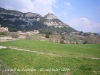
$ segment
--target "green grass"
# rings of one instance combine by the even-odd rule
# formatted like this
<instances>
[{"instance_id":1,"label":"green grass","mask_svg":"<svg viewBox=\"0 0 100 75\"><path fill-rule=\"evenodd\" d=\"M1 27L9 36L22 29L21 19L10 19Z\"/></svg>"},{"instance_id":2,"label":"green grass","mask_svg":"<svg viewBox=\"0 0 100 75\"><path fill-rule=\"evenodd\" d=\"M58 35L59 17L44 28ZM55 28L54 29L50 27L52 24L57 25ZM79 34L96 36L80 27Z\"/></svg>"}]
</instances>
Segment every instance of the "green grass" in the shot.
<instances>
[{"instance_id":1,"label":"green grass","mask_svg":"<svg viewBox=\"0 0 100 75\"><path fill-rule=\"evenodd\" d=\"M28 40L16 40L18 41L1 42L0 41L0 45L5 46L11 46L19 48L34 50L36 50L42 52L46 52L48 53L60 55L61 56L55 56L43 54L35 53L31 52L19 51L8 48L6 49L0 49L0 59L7 65L12 68L14 68L18 69L18 68L22 70L23 68L26 69L30 69L32 68L37 70L35 71L15 71L20 75L100 75L100 59L91 59L92 57L96 58L100 58L100 44L81 44L77 45L67 44L62 44L47 42L36 41ZM50 70L53 69L55 70L60 69L57 71L40 71L41 68L46 69L46 70L48 69ZM65 69L65 71L61 71L64 69Z\"/></svg>"},{"instance_id":2,"label":"green grass","mask_svg":"<svg viewBox=\"0 0 100 75\"><path fill-rule=\"evenodd\" d=\"M100 44L77 44L79 45L75 44L77 45L73 44L61 44L49 42L34 41L30 40L18 40L16 41L2 42L1 41L0 45L9 46L11 46L21 48L27 49L40 51L45 52L53 53L62 55L67 56L72 56L70 57L74 56L73 57L75 56L86 57L84 56L89 57L100 57Z\"/></svg>"}]
</instances>

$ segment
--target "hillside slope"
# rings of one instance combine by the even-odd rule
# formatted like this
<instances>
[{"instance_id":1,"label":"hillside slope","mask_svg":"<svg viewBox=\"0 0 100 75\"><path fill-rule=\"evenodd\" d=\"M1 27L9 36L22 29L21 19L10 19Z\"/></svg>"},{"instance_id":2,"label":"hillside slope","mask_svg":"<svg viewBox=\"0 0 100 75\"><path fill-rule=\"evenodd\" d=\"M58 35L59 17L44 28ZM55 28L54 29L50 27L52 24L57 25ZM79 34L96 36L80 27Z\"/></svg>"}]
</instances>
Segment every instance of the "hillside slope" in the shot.
<instances>
[{"instance_id":1,"label":"hillside slope","mask_svg":"<svg viewBox=\"0 0 100 75\"><path fill-rule=\"evenodd\" d=\"M53 13L49 13L46 15L44 17L37 13L34 13L30 12L24 13L19 11L13 10L9 10L2 8L0 8L0 24L5 27L8 27L9 29L9 31L15 31L19 30L23 31L38 30L41 32L49 31L52 32L61 33L65 32L67 33L74 32L77 31L68 25L64 23L56 17Z\"/></svg>"}]
</instances>

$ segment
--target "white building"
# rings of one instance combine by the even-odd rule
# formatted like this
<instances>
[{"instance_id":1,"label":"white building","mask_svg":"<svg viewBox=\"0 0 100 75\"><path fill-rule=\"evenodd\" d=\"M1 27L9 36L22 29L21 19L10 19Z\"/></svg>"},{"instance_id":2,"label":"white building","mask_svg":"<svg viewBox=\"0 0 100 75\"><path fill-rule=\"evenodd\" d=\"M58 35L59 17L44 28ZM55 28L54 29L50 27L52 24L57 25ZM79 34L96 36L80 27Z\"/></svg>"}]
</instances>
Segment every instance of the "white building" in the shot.
<instances>
[{"instance_id":1,"label":"white building","mask_svg":"<svg viewBox=\"0 0 100 75\"><path fill-rule=\"evenodd\" d=\"M34 30L33 33L35 34L39 34L39 31L38 30Z\"/></svg>"},{"instance_id":2,"label":"white building","mask_svg":"<svg viewBox=\"0 0 100 75\"><path fill-rule=\"evenodd\" d=\"M6 27L1 27L1 24L0 26L0 32L4 32L8 31L8 28Z\"/></svg>"}]
</instances>

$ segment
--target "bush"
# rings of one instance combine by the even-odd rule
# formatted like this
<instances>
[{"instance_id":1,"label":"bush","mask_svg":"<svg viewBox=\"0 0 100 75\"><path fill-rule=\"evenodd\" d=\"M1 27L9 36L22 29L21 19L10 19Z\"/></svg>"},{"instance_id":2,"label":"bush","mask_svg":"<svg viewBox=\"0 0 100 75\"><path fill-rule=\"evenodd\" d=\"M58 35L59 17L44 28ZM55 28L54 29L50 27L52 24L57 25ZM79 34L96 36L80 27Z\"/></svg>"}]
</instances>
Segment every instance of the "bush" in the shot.
<instances>
[{"instance_id":1,"label":"bush","mask_svg":"<svg viewBox=\"0 0 100 75\"><path fill-rule=\"evenodd\" d=\"M49 34L45 34L47 35L44 37L49 38Z\"/></svg>"},{"instance_id":2,"label":"bush","mask_svg":"<svg viewBox=\"0 0 100 75\"><path fill-rule=\"evenodd\" d=\"M7 34L7 32L0 32L0 36L6 36Z\"/></svg>"},{"instance_id":3,"label":"bush","mask_svg":"<svg viewBox=\"0 0 100 75\"><path fill-rule=\"evenodd\" d=\"M81 65L80 68L82 70L89 71L93 70L87 65Z\"/></svg>"},{"instance_id":4,"label":"bush","mask_svg":"<svg viewBox=\"0 0 100 75\"><path fill-rule=\"evenodd\" d=\"M61 45L62 44L66 44L64 42L64 40L60 40Z\"/></svg>"}]
</instances>

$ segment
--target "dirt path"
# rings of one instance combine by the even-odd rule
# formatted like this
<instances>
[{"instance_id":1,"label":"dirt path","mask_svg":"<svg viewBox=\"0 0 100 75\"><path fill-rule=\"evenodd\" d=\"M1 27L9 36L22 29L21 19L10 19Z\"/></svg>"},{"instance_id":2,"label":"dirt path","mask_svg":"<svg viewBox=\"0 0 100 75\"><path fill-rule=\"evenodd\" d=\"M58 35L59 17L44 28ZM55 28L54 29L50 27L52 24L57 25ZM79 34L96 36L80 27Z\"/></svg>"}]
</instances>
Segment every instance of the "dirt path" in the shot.
<instances>
[{"instance_id":1,"label":"dirt path","mask_svg":"<svg viewBox=\"0 0 100 75\"><path fill-rule=\"evenodd\" d=\"M0 49L4 48L8 48L7 47L3 46L0 46Z\"/></svg>"},{"instance_id":2,"label":"dirt path","mask_svg":"<svg viewBox=\"0 0 100 75\"><path fill-rule=\"evenodd\" d=\"M55 56L59 56L61 55L50 53L45 52L41 52L34 50L35 51L24 49L18 48L8 47L8 48L21 51L34 52L35 53L48 55Z\"/></svg>"},{"instance_id":3,"label":"dirt path","mask_svg":"<svg viewBox=\"0 0 100 75\"><path fill-rule=\"evenodd\" d=\"M21 51L34 52L34 53L43 54L54 56L59 56L61 55L53 54L53 53L41 52L34 50L35 51L24 49L19 48L11 47L0 46L0 49L7 48L8 48Z\"/></svg>"},{"instance_id":4,"label":"dirt path","mask_svg":"<svg viewBox=\"0 0 100 75\"><path fill-rule=\"evenodd\" d=\"M8 66L0 59L0 75L18 75L18 73L14 71L8 71L6 70L10 70L12 69Z\"/></svg>"},{"instance_id":5,"label":"dirt path","mask_svg":"<svg viewBox=\"0 0 100 75\"><path fill-rule=\"evenodd\" d=\"M49 56L54 56L63 57L61 55L50 53L46 52L42 52L34 50L33 51L31 50L18 48L12 47L0 46L0 49L5 48L9 48L15 50L23 51L36 53L40 54L51 55ZM86 57L84 58L95 60L100 60L100 58L93 57L89 58L90 57ZM80 58L80 57L74 57L76 58ZM84 57L81 57L81 59L82 58Z\"/></svg>"}]
</instances>

